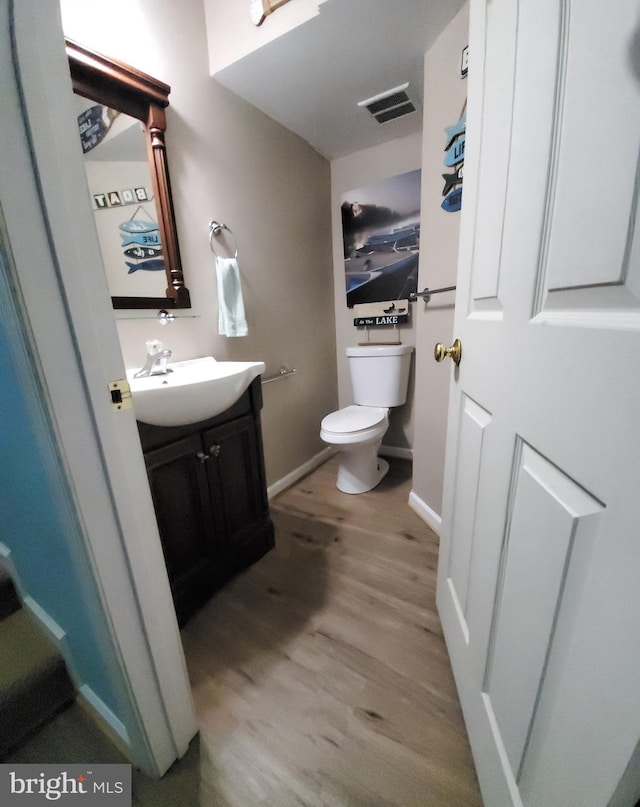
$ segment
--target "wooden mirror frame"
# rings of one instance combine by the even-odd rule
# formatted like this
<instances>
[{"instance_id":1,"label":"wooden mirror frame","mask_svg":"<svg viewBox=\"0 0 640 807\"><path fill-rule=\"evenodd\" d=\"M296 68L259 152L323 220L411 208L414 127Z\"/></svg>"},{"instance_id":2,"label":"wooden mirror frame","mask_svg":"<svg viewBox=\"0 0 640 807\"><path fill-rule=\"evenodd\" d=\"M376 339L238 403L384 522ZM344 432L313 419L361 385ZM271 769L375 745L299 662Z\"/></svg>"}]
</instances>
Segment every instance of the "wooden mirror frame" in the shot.
<instances>
[{"instance_id":1,"label":"wooden mirror frame","mask_svg":"<svg viewBox=\"0 0 640 807\"><path fill-rule=\"evenodd\" d=\"M189 290L185 287L179 251L165 145L166 118L165 110L168 105L169 86L123 63L104 56L67 39L66 48L74 92L96 102L129 115L141 121L147 134L147 152L162 244L168 285L165 297L112 297L114 309L191 308Z\"/></svg>"}]
</instances>

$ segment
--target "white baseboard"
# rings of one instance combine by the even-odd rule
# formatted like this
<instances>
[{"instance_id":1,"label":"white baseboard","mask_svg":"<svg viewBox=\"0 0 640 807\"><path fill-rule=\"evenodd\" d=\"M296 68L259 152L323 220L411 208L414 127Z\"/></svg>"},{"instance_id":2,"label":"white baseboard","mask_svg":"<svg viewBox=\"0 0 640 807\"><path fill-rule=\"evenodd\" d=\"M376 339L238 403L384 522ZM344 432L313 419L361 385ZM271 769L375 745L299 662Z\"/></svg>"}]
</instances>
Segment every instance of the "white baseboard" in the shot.
<instances>
[{"instance_id":1,"label":"white baseboard","mask_svg":"<svg viewBox=\"0 0 640 807\"><path fill-rule=\"evenodd\" d=\"M67 641L66 632L29 594L23 597L23 606L27 607L37 621L44 629L61 653L65 656Z\"/></svg>"},{"instance_id":2,"label":"white baseboard","mask_svg":"<svg viewBox=\"0 0 640 807\"><path fill-rule=\"evenodd\" d=\"M25 593L20 574L13 563L12 550L0 541L0 556L3 560L7 568L13 584L23 607L27 608L33 616L36 622L40 625L59 651L66 657L68 653L66 632L33 597Z\"/></svg>"},{"instance_id":3,"label":"white baseboard","mask_svg":"<svg viewBox=\"0 0 640 807\"><path fill-rule=\"evenodd\" d=\"M336 453L335 449L331 447L327 447L313 457L308 461L267 488L268 499L272 499L275 496L283 491L314 470Z\"/></svg>"},{"instance_id":4,"label":"white baseboard","mask_svg":"<svg viewBox=\"0 0 640 807\"><path fill-rule=\"evenodd\" d=\"M116 743L123 750L129 747L131 743L130 738L125 726L94 691L89 685L83 684L78 691L78 697L82 700L84 705L106 732Z\"/></svg>"},{"instance_id":5,"label":"white baseboard","mask_svg":"<svg viewBox=\"0 0 640 807\"><path fill-rule=\"evenodd\" d=\"M441 531L441 516L431 508L412 490L410 493L408 503L412 510L439 536Z\"/></svg>"}]
</instances>

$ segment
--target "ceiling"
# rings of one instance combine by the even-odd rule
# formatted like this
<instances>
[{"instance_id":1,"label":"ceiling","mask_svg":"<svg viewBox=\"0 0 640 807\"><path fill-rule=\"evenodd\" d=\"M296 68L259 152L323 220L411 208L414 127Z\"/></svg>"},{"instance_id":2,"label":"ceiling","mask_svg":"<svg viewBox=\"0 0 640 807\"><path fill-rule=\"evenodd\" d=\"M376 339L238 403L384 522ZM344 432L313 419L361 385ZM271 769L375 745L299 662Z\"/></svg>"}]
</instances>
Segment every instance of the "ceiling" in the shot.
<instances>
[{"instance_id":1,"label":"ceiling","mask_svg":"<svg viewBox=\"0 0 640 807\"><path fill-rule=\"evenodd\" d=\"M423 65L425 52L463 5L465 0L329 0L321 5L317 16L216 73L215 77L221 84L309 142L323 156L332 159L419 131L422 125ZM418 111L380 125L358 102L405 83L410 82L407 92ZM451 53L452 70L460 64L461 53Z\"/></svg>"}]
</instances>

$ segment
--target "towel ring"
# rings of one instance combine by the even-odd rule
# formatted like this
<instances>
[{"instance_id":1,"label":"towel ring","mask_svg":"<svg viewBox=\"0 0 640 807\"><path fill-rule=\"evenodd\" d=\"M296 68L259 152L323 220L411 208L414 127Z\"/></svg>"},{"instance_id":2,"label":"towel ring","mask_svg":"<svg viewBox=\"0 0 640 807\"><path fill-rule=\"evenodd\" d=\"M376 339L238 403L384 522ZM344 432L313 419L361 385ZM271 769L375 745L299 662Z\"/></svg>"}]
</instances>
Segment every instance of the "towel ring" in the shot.
<instances>
[{"instance_id":1,"label":"towel ring","mask_svg":"<svg viewBox=\"0 0 640 807\"><path fill-rule=\"evenodd\" d=\"M218 257L213 245L213 237L218 236L225 230L229 232L234 237L235 243L235 251L234 258L238 257L237 239L235 237L232 230L225 224L214 220L209 221L209 238L211 251Z\"/></svg>"}]
</instances>

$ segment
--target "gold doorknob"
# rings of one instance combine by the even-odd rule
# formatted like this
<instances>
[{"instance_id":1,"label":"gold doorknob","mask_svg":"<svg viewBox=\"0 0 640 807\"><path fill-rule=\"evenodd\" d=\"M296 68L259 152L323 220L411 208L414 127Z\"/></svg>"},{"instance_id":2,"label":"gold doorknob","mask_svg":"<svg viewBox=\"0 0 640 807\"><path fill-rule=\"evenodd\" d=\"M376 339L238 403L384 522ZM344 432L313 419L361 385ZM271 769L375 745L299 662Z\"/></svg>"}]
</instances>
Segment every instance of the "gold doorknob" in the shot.
<instances>
[{"instance_id":1,"label":"gold doorknob","mask_svg":"<svg viewBox=\"0 0 640 807\"><path fill-rule=\"evenodd\" d=\"M451 347L446 348L442 343L436 343L434 350L435 361L440 362L448 357L452 359L456 365L459 365L461 360L462 345L459 339L455 339Z\"/></svg>"}]
</instances>

